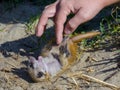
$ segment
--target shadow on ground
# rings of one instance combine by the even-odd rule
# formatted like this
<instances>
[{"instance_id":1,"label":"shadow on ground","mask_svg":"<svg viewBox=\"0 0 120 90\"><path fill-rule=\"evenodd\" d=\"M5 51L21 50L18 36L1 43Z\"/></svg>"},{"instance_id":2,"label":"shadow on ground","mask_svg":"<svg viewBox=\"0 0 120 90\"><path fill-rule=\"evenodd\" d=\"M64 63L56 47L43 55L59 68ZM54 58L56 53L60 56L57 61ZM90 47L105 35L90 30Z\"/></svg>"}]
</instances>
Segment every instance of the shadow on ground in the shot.
<instances>
[{"instance_id":1,"label":"shadow on ground","mask_svg":"<svg viewBox=\"0 0 120 90\"><path fill-rule=\"evenodd\" d=\"M47 33L52 32L52 33L46 35L46 33L41 37L42 38L37 37L34 35L29 35L28 37L22 38L18 40L6 42L0 45L0 51L3 55L5 57L9 57L11 56L10 53L20 54L22 56L31 56L38 57L40 54L41 49L45 46L45 44L49 42L49 39L50 41L53 36L54 36L53 27L51 27L47 29L48 32Z\"/></svg>"},{"instance_id":2,"label":"shadow on ground","mask_svg":"<svg viewBox=\"0 0 120 90\"><path fill-rule=\"evenodd\" d=\"M114 56L110 57L108 58L110 59L105 59L103 58L100 60L86 66L85 68L87 68L91 67L95 69L96 71L94 75L97 76L101 75L105 77L104 78L103 81L107 81L113 77L116 77L116 75L119 75L120 69L120 53L118 50L118 53L112 55ZM105 49L106 48L102 49L105 50ZM108 51L104 51L107 52L108 52ZM107 49L108 50L108 46Z\"/></svg>"}]
</instances>

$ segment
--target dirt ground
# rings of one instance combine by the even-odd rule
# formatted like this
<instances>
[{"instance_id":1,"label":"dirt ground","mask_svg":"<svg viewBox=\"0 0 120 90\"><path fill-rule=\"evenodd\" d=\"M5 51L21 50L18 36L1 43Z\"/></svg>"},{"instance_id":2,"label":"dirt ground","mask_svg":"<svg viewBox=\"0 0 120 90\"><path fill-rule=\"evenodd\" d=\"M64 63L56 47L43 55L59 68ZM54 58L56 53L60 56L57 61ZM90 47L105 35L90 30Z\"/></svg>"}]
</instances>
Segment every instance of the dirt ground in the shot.
<instances>
[{"instance_id":1,"label":"dirt ground","mask_svg":"<svg viewBox=\"0 0 120 90\"><path fill-rule=\"evenodd\" d=\"M67 77L67 72L60 77L55 83L47 83L49 82L44 83L40 82L41 83L34 83L29 76L27 72L27 66L28 58L27 58L29 51L30 53L31 48L35 48L37 44L37 38L33 35L28 35L26 32L26 23L29 19L32 16L36 14L41 12L43 9L43 7L34 6L29 4L22 4L24 5L19 5L18 7L13 9L9 11L4 11L4 10L1 4L0 7L0 56L0 90L111 90L110 88L95 82L89 82L83 79L79 78L69 78ZM86 52L82 55L80 62L73 66L72 67L68 72L72 72L73 74L76 72L82 72L86 75L93 77L111 84L120 87L120 53L116 50L120 48L120 47L114 47L110 46L112 47L106 47L106 48L94 51ZM100 23L94 19L92 22L93 27L95 27L95 28L92 29L96 29L96 24L96 22ZM89 54L92 59L93 57L93 60L91 60L86 58L88 54ZM51 20L48 27L52 26ZM38 50L35 54L39 54Z\"/></svg>"}]
</instances>

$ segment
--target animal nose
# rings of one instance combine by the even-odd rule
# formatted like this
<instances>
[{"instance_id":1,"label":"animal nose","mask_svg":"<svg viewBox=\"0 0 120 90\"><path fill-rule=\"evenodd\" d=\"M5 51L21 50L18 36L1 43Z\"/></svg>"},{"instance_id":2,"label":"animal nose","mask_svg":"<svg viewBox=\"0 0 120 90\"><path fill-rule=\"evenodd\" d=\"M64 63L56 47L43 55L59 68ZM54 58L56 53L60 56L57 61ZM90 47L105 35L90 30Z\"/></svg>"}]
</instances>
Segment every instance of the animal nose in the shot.
<instances>
[{"instance_id":1,"label":"animal nose","mask_svg":"<svg viewBox=\"0 0 120 90\"><path fill-rule=\"evenodd\" d=\"M38 78L40 78L45 74L43 72L39 72L37 75Z\"/></svg>"}]
</instances>

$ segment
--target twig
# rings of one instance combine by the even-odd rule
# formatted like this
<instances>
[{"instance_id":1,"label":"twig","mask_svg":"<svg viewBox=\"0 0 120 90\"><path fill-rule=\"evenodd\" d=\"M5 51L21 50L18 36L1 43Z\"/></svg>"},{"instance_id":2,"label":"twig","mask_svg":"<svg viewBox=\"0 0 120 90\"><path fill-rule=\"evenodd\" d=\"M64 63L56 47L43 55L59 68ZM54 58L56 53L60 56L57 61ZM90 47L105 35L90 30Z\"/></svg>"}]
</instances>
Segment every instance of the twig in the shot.
<instances>
[{"instance_id":1,"label":"twig","mask_svg":"<svg viewBox=\"0 0 120 90\"><path fill-rule=\"evenodd\" d=\"M73 76L72 79L74 82L77 88L78 88L78 84Z\"/></svg>"},{"instance_id":2,"label":"twig","mask_svg":"<svg viewBox=\"0 0 120 90\"><path fill-rule=\"evenodd\" d=\"M5 62L13 67L18 68L17 66L7 61L5 61Z\"/></svg>"},{"instance_id":3,"label":"twig","mask_svg":"<svg viewBox=\"0 0 120 90\"><path fill-rule=\"evenodd\" d=\"M91 82L95 82L102 85L110 88L114 90L120 90L120 87L117 87L117 86L103 81L95 78L82 73L83 72L73 72L75 73L70 73L69 72L68 77L74 77L72 76L82 78L84 80Z\"/></svg>"},{"instance_id":4,"label":"twig","mask_svg":"<svg viewBox=\"0 0 120 90\"><path fill-rule=\"evenodd\" d=\"M98 60L92 57L89 57L90 60L95 62L99 61Z\"/></svg>"},{"instance_id":5,"label":"twig","mask_svg":"<svg viewBox=\"0 0 120 90\"><path fill-rule=\"evenodd\" d=\"M7 82L7 83L12 84L9 79L8 75L5 73L4 74L5 78Z\"/></svg>"}]
</instances>

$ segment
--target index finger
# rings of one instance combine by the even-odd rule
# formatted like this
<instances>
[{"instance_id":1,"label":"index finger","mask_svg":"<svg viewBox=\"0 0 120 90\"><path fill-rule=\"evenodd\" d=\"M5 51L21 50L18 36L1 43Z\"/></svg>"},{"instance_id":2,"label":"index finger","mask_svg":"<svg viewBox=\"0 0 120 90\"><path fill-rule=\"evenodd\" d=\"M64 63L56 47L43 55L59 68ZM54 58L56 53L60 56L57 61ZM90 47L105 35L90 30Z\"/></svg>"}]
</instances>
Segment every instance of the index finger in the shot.
<instances>
[{"instance_id":1,"label":"index finger","mask_svg":"<svg viewBox=\"0 0 120 90\"><path fill-rule=\"evenodd\" d=\"M56 11L56 9L54 5L52 6L51 4L50 8L48 5L47 9L46 7L42 14L37 25L36 30L36 34L37 36L41 36L43 33L45 29L45 27L49 18L54 16Z\"/></svg>"},{"instance_id":2,"label":"index finger","mask_svg":"<svg viewBox=\"0 0 120 90\"><path fill-rule=\"evenodd\" d=\"M67 8L63 7L65 8L61 7L60 7L57 12L56 14L55 21L55 26L56 34L57 44L60 44L62 41L63 37L64 23L66 22L67 16L69 13L67 10L64 10Z\"/></svg>"}]
</instances>

